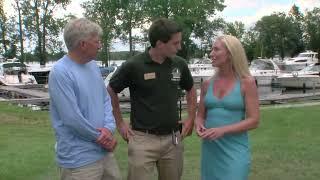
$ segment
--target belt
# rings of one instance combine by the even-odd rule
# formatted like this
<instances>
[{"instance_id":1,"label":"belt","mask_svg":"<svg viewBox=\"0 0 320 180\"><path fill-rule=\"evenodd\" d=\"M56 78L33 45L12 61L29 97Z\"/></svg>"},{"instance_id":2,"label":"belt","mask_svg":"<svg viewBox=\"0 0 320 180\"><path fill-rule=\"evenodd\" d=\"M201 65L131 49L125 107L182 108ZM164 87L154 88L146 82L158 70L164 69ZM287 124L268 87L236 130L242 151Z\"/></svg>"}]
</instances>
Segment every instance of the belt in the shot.
<instances>
[{"instance_id":1,"label":"belt","mask_svg":"<svg viewBox=\"0 0 320 180\"><path fill-rule=\"evenodd\" d=\"M166 130L150 129L132 128L134 129L132 130L143 132L148 134L159 135L165 135L172 134L173 130L175 132L179 130L179 128L168 129Z\"/></svg>"}]
</instances>

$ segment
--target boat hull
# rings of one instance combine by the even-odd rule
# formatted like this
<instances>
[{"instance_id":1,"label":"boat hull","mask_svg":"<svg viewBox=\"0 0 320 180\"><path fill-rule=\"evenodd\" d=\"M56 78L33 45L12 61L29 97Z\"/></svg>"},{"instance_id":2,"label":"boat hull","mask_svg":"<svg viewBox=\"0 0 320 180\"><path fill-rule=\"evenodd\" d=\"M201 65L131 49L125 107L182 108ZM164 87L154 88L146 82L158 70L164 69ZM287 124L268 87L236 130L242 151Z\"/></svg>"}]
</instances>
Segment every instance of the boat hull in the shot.
<instances>
[{"instance_id":1,"label":"boat hull","mask_svg":"<svg viewBox=\"0 0 320 180\"><path fill-rule=\"evenodd\" d=\"M299 88L303 89L307 88L309 89L316 88L320 88L320 76L314 75L305 75L307 76L299 77L278 77L277 80L278 84L279 82L280 87L291 88Z\"/></svg>"}]
</instances>

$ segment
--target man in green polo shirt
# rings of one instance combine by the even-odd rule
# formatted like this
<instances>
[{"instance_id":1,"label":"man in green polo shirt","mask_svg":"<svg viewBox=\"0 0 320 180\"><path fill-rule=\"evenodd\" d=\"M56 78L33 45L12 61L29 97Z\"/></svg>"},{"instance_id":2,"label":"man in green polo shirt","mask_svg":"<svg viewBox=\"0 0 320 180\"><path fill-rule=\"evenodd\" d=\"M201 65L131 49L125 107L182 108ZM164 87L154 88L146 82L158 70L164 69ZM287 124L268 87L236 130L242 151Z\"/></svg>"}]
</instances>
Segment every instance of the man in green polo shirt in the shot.
<instances>
[{"instance_id":1,"label":"man in green polo shirt","mask_svg":"<svg viewBox=\"0 0 320 180\"><path fill-rule=\"evenodd\" d=\"M118 69L112 77L109 83L108 90L112 100L113 110L119 132L128 143L128 161L129 166L128 171L128 180L150 180L153 174L154 167L157 167L159 180L179 180L182 174L183 158L183 146L182 139L192 133L196 107L196 95L191 74L184 59L175 55L181 49L182 29L174 22L165 18L161 18L153 22L149 30L149 39L151 46L145 52L135 56L128 60ZM117 93L121 92L125 87L129 87L130 93L131 107L130 126L124 122L121 115ZM181 89L186 90L186 94L188 109L188 118L183 121L179 121L177 104ZM182 123L182 129L180 134L179 128Z\"/></svg>"}]
</instances>

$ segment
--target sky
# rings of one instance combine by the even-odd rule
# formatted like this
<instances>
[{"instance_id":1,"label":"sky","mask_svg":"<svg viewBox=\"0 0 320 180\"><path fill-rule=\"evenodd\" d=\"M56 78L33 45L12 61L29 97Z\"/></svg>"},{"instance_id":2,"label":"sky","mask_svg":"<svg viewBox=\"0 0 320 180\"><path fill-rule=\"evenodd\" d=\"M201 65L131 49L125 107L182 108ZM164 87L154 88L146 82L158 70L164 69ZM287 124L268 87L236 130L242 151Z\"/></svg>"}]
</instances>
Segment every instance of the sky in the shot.
<instances>
[{"instance_id":1,"label":"sky","mask_svg":"<svg viewBox=\"0 0 320 180\"><path fill-rule=\"evenodd\" d=\"M311 10L315 7L320 7L320 0L225 0L226 7L222 12L218 12L217 16L224 18L228 22L240 21L244 23L246 28L248 28L254 25L254 23L261 19L263 16L270 15L274 12L283 12L287 13L291 8L293 4L297 5L303 14L306 10ZM62 16L67 12L72 14L78 17L82 17L83 8L82 10L80 4L86 0L73 0L67 7L67 11L59 10L55 12L56 16ZM123 45L119 42L114 42L113 48L119 50L128 50L128 47ZM5 12L12 12L10 5L12 1L10 0L4 0L5 8Z\"/></svg>"},{"instance_id":2,"label":"sky","mask_svg":"<svg viewBox=\"0 0 320 180\"><path fill-rule=\"evenodd\" d=\"M274 12L285 12L285 13L289 12L294 3L298 7L303 14L307 10L311 10L315 7L320 7L320 0L225 0L226 7L222 13L218 13L228 22L240 21L244 23L246 27L250 27L264 16L272 14Z\"/></svg>"}]
</instances>

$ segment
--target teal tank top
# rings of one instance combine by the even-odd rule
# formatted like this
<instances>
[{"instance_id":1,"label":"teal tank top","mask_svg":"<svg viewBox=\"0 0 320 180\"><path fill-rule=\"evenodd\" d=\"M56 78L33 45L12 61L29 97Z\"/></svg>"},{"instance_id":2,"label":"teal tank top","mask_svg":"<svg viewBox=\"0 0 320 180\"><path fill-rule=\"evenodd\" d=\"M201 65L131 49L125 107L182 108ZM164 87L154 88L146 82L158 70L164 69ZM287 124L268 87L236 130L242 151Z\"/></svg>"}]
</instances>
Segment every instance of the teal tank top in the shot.
<instances>
[{"instance_id":1,"label":"teal tank top","mask_svg":"<svg viewBox=\"0 0 320 180\"><path fill-rule=\"evenodd\" d=\"M247 132L240 132L242 133L227 134L220 138L212 141L210 140L203 140L202 144L201 165L201 180L220 180L224 179L233 180L247 180L250 166L250 153ZM221 99L215 96L213 90L214 80L211 81L204 99L204 102L206 110L206 117L204 126L207 128L212 128L219 127L236 123L244 119L245 117L245 105L244 98L241 92L241 84L239 79L237 79L232 90L222 98Z\"/></svg>"}]
</instances>

